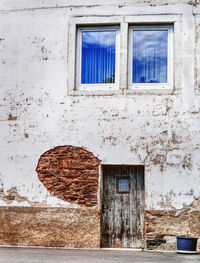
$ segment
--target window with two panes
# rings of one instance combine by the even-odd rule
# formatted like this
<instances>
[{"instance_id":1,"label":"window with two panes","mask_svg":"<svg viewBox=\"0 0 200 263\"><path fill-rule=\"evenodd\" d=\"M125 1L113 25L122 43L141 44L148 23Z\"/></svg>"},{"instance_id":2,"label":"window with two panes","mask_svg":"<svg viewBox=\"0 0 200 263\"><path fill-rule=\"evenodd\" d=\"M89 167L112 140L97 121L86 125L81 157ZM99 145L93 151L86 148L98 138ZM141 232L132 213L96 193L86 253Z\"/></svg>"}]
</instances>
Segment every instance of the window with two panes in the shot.
<instances>
[{"instance_id":1,"label":"window with two panes","mask_svg":"<svg viewBox=\"0 0 200 263\"><path fill-rule=\"evenodd\" d=\"M136 88L143 87L147 88L152 86L156 88L162 87L169 84L172 78L170 64L172 68L172 26L164 25L156 26L147 25L143 26L130 26L129 31L128 73L129 88L134 87ZM119 81L119 52L120 54L119 39L120 31L119 27L87 27L85 28L78 28L77 62L77 84L78 88L94 86L105 89L107 88L117 88Z\"/></svg>"}]
</instances>

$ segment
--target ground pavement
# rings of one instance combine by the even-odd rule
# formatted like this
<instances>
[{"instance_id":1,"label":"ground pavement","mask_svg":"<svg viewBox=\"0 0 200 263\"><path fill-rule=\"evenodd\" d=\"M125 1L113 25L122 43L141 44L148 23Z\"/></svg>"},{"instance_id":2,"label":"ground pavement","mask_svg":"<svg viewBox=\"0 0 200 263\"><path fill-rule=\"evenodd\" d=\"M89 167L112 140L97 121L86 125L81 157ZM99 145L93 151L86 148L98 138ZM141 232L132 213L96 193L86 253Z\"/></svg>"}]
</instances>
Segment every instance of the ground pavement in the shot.
<instances>
[{"instance_id":1,"label":"ground pavement","mask_svg":"<svg viewBox=\"0 0 200 263\"><path fill-rule=\"evenodd\" d=\"M0 263L133 263L137 262L142 263L152 262L157 263L157 262L162 263L200 263L200 254L196 255L190 255L180 254L169 252L156 252L121 250L94 250L64 249L42 248L32 248L0 247Z\"/></svg>"}]
</instances>

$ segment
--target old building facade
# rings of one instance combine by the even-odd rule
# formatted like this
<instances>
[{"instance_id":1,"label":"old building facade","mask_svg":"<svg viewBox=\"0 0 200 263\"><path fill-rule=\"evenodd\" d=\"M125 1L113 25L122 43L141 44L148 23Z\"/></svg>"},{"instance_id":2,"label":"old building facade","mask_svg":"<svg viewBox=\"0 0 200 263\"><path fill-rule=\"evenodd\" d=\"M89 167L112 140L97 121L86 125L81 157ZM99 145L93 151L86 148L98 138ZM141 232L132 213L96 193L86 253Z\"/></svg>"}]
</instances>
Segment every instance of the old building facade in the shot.
<instances>
[{"instance_id":1,"label":"old building facade","mask_svg":"<svg viewBox=\"0 0 200 263\"><path fill-rule=\"evenodd\" d=\"M130 247L171 250L176 248L176 235L187 235L200 237L200 5L198 1L178 0L121 1L117 0L85 1L46 0L22 1L7 0L1 1L0 16L1 33L0 38L1 62L0 131L0 224L0 245L64 247L85 248L114 247Z\"/></svg>"}]
</instances>

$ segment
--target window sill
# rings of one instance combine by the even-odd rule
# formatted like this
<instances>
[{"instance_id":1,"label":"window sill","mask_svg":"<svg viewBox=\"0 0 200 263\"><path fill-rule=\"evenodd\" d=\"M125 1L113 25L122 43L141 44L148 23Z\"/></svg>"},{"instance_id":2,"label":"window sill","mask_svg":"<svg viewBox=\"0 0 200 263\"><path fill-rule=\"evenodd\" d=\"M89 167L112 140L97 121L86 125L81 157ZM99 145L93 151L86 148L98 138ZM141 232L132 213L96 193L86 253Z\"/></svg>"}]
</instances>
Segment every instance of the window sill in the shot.
<instances>
[{"instance_id":1,"label":"window sill","mask_svg":"<svg viewBox=\"0 0 200 263\"><path fill-rule=\"evenodd\" d=\"M85 91L90 92L95 91L95 92L99 91L103 91L105 92L110 91L114 91L119 90L119 89L118 85L114 84L86 84L88 85L81 84L77 90L78 91Z\"/></svg>"},{"instance_id":2,"label":"window sill","mask_svg":"<svg viewBox=\"0 0 200 263\"><path fill-rule=\"evenodd\" d=\"M159 86L161 87L153 87L155 88L149 87L150 88L146 87L133 87L126 90L123 92L127 95L140 94L145 94L152 95L150 94L163 95L167 95L174 94L174 89L172 88L167 87L163 87Z\"/></svg>"},{"instance_id":3,"label":"window sill","mask_svg":"<svg viewBox=\"0 0 200 263\"><path fill-rule=\"evenodd\" d=\"M119 90L104 90L106 89L102 90L93 90L95 89L91 90L87 89L88 90L77 90L69 91L68 94L70 96L106 96L119 95L123 93Z\"/></svg>"},{"instance_id":4,"label":"window sill","mask_svg":"<svg viewBox=\"0 0 200 263\"><path fill-rule=\"evenodd\" d=\"M131 88L133 89L119 90L104 90L88 90L90 89L84 90L77 90L69 91L68 94L70 96L111 96L116 95L114 96L121 95L121 96L128 95L173 95L175 91L174 89L170 88L158 88L152 89L154 88L148 89L150 88Z\"/></svg>"}]
</instances>

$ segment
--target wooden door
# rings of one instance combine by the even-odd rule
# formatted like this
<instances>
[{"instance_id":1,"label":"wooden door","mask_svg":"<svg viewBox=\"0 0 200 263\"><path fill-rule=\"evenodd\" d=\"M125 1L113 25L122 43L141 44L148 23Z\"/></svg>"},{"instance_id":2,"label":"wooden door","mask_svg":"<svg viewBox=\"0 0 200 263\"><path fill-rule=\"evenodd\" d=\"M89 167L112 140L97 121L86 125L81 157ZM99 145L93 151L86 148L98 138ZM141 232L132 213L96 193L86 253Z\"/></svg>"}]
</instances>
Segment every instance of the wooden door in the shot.
<instances>
[{"instance_id":1,"label":"wooden door","mask_svg":"<svg viewBox=\"0 0 200 263\"><path fill-rule=\"evenodd\" d=\"M144 246L144 166L131 166L109 165L105 165L103 168L103 183L102 206L102 226L101 247L121 247L125 248L130 247L137 247Z\"/></svg>"}]
</instances>

